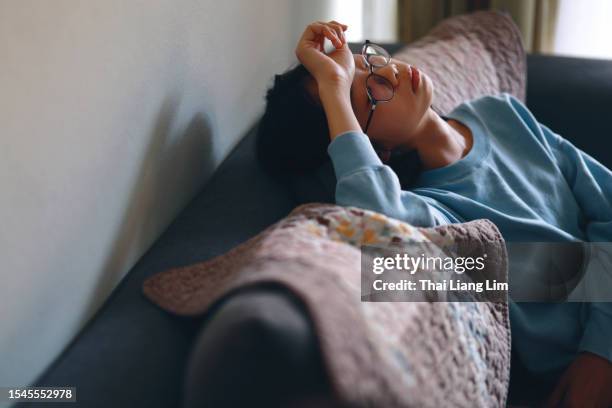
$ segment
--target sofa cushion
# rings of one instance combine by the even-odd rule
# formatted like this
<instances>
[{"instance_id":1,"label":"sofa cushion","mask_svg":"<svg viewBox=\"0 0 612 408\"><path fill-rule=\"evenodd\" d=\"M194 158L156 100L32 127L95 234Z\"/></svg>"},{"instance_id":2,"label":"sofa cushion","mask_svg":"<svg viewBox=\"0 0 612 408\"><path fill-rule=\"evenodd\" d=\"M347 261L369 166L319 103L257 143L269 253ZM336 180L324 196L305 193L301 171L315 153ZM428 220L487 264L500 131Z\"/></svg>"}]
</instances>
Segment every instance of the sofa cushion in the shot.
<instances>
[{"instance_id":1,"label":"sofa cushion","mask_svg":"<svg viewBox=\"0 0 612 408\"><path fill-rule=\"evenodd\" d=\"M553 55L528 55L528 73L529 83L527 97L527 105L538 121L562 136L612 170L612 122L608 120L612 99L612 60L579 58Z\"/></svg>"}]
</instances>

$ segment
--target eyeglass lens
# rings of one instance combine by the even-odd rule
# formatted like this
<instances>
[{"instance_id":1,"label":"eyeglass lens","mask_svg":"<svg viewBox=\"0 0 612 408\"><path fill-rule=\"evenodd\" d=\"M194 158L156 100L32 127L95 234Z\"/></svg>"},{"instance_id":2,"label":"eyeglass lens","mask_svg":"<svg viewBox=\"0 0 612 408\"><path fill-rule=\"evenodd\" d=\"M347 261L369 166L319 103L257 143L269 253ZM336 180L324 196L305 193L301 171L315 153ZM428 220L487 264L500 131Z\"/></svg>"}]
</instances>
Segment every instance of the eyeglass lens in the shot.
<instances>
[{"instance_id":1,"label":"eyeglass lens","mask_svg":"<svg viewBox=\"0 0 612 408\"><path fill-rule=\"evenodd\" d=\"M393 98L394 92L393 86L388 80L383 77L379 75L373 74L368 77L366 83L369 92L371 97L377 101L387 101Z\"/></svg>"},{"instance_id":2,"label":"eyeglass lens","mask_svg":"<svg viewBox=\"0 0 612 408\"><path fill-rule=\"evenodd\" d=\"M380 67L384 66L389 62L390 58L388 53L385 49L380 46L376 44L371 43L367 43L363 49L363 54L368 64L374 67Z\"/></svg>"},{"instance_id":3,"label":"eyeglass lens","mask_svg":"<svg viewBox=\"0 0 612 408\"><path fill-rule=\"evenodd\" d=\"M387 51L379 45L367 42L363 48L363 55L366 62L370 67L372 71L372 75L368 76L366 84L369 93L372 98L377 101L389 101L393 96L394 92L393 85L386 79L382 76L373 73L373 68L378 68L386 66L390 62L390 57Z\"/></svg>"}]
</instances>

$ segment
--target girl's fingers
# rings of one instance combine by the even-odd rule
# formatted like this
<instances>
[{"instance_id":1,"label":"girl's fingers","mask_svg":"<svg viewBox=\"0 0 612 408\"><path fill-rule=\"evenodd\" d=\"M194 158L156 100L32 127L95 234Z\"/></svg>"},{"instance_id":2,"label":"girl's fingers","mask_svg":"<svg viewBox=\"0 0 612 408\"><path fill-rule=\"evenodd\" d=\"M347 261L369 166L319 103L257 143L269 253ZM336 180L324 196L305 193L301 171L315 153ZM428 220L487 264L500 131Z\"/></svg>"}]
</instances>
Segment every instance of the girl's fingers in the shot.
<instances>
[{"instance_id":1,"label":"girl's fingers","mask_svg":"<svg viewBox=\"0 0 612 408\"><path fill-rule=\"evenodd\" d=\"M329 25L335 32L337 36L340 40L343 45L346 42L345 39L344 33L342 28L339 24L335 23L330 23Z\"/></svg>"},{"instance_id":2,"label":"girl's fingers","mask_svg":"<svg viewBox=\"0 0 612 408\"><path fill-rule=\"evenodd\" d=\"M347 25L340 23L334 20L330 21L330 23L339 25L340 26L344 29L342 30L346 30L348 27Z\"/></svg>"},{"instance_id":3,"label":"girl's fingers","mask_svg":"<svg viewBox=\"0 0 612 408\"><path fill-rule=\"evenodd\" d=\"M307 26L307 28L304 33L303 38L305 40L314 40L319 37L325 34L324 32L326 28L326 25L322 23L318 22L313 22Z\"/></svg>"},{"instance_id":4,"label":"girl's fingers","mask_svg":"<svg viewBox=\"0 0 612 408\"><path fill-rule=\"evenodd\" d=\"M318 21L316 23L325 25L337 27L344 31L348 28L348 26L344 24L342 24L334 20L332 20L328 22Z\"/></svg>"},{"instance_id":5,"label":"girl's fingers","mask_svg":"<svg viewBox=\"0 0 612 408\"><path fill-rule=\"evenodd\" d=\"M343 44L343 42L333 28L326 27L325 30L326 36L332 43L336 48L340 48Z\"/></svg>"},{"instance_id":6,"label":"girl's fingers","mask_svg":"<svg viewBox=\"0 0 612 408\"><path fill-rule=\"evenodd\" d=\"M320 34L329 39L336 48L338 48L342 46L342 42L336 33L336 31L331 27L327 24L321 23L315 23L317 29L320 29Z\"/></svg>"},{"instance_id":7,"label":"girl's fingers","mask_svg":"<svg viewBox=\"0 0 612 408\"><path fill-rule=\"evenodd\" d=\"M339 32L339 35L344 36L344 30L345 32L348 28L348 26L344 24L342 24L334 20L333 20L329 23L335 26Z\"/></svg>"},{"instance_id":8,"label":"girl's fingers","mask_svg":"<svg viewBox=\"0 0 612 408\"><path fill-rule=\"evenodd\" d=\"M348 30L348 26L344 24L339 23L334 20L328 21L330 22L317 21L314 23L327 26L333 29L337 32L338 36L341 37L344 31Z\"/></svg>"},{"instance_id":9,"label":"girl's fingers","mask_svg":"<svg viewBox=\"0 0 612 408\"><path fill-rule=\"evenodd\" d=\"M324 36L329 39L332 43L336 43L336 41L340 41L335 32L328 24L318 22L310 25L311 28L315 34Z\"/></svg>"},{"instance_id":10,"label":"girl's fingers","mask_svg":"<svg viewBox=\"0 0 612 408\"><path fill-rule=\"evenodd\" d=\"M344 31L346 26L333 21L327 23L318 21L310 24L303 38L305 40L318 42L320 50L323 50L323 46L324 38L328 38L335 48L341 48L346 41L343 30Z\"/></svg>"}]
</instances>

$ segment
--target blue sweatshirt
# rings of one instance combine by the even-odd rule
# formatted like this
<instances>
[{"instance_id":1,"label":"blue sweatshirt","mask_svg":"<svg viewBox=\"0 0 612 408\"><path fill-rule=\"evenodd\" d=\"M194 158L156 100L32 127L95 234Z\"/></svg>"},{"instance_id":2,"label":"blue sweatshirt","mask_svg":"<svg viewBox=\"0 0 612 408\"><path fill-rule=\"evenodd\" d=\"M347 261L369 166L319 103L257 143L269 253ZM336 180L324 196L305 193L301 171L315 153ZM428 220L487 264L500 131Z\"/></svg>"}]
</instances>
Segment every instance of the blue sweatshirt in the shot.
<instances>
[{"instance_id":1,"label":"blue sweatshirt","mask_svg":"<svg viewBox=\"0 0 612 408\"><path fill-rule=\"evenodd\" d=\"M473 146L466 156L445 167L423 171L411 192L402 190L397 175L379 159L367 136L360 132L346 132L335 138L328 148L337 178L336 201L338 205L355 206L379 212L417 226L429 227L486 218L496 224L507 242L612 241L612 172L594 159L537 121L528 109L511 94L504 94L479 98L462 104L447 115L469 127L473 135ZM510 316L514 351L531 372L542 374L557 373L568 365L580 351L589 351L612 361L612 303L518 303L510 301Z\"/></svg>"}]
</instances>

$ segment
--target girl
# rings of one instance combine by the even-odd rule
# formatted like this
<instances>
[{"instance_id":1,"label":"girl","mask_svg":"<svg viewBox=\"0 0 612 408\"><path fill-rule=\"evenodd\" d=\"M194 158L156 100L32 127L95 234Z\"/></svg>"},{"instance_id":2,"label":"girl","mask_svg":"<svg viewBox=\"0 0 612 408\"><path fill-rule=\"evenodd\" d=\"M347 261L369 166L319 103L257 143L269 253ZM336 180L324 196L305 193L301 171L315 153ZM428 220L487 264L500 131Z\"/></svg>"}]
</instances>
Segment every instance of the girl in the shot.
<instances>
[{"instance_id":1,"label":"girl","mask_svg":"<svg viewBox=\"0 0 612 408\"><path fill-rule=\"evenodd\" d=\"M348 27L335 21L313 23L307 26L294 51L302 65L278 77L267 96L267 107L259 129L259 156L266 166L278 173L305 173L313 171L330 158L337 178L336 204L366 208L423 227L487 218L496 224L506 241L612 241L612 172L537 121L522 103L508 94L480 98L460 105L446 117L439 116L431 107L435 85L425 73L405 63L392 59L378 46L365 43L364 54L351 54L344 35ZM612 307L609 303L510 303L510 313L513 337L513 354L531 374L543 379L555 379L556 385L547 399L548 406L604 407L612 405ZM392 167L384 164L394 151L416 153L421 172L397 175ZM335 50L327 54L323 46L326 39L333 43Z\"/></svg>"}]
</instances>

